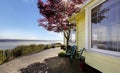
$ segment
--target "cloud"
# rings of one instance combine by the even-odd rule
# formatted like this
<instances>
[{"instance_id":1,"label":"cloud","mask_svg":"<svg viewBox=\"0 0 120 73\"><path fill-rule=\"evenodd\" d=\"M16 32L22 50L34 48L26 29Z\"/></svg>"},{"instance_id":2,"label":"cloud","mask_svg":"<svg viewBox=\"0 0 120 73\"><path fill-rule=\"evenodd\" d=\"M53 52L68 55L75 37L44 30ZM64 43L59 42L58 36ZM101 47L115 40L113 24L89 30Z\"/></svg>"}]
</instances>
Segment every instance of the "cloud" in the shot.
<instances>
[{"instance_id":1,"label":"cloud","mask_svg":"<svg viewBox=\"0 0 120 73\"><path fill-rule=\"evenodd\" d=\"M49 31L50 34L55 36L57 37L53 39L55 40L63 40L63 34L62 33L50 32Z\"/></svg>"}]
</instances>

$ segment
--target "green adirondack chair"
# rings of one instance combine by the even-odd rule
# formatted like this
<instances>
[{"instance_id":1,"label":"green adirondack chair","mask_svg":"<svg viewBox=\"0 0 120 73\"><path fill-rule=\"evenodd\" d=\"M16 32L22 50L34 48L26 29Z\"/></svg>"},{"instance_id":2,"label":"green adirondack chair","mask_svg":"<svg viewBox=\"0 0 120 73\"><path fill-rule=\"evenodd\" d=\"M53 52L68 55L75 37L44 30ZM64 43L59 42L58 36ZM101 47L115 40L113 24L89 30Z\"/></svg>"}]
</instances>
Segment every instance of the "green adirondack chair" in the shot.
<instances>
[{"instance_id":1,"label":"green adirondack chair","mask_svg":"<svg viewBox=\"0 0 120 73\"><path fill-rule=\"evenodd\" d=\"M66 52L66 56L68 56L70 60L71 65L72 64L72 60L75 56L76 54L77 46L75 45L73 46L71 46L69 50L69 51Z\"/></svg>"},{"instance_id":2,"label":"green adirondack chair","mask_svg":"<svg viewBox=\"0 0 120 73\"><path fill-rule=\"evenodd\" d=\"M78 55L77 57L76 55L76 59L83 60L85 60L85 57L82 55L85 50L85 48L84 48L79 51L77 51Z\"/></svg>"}]
</instances>

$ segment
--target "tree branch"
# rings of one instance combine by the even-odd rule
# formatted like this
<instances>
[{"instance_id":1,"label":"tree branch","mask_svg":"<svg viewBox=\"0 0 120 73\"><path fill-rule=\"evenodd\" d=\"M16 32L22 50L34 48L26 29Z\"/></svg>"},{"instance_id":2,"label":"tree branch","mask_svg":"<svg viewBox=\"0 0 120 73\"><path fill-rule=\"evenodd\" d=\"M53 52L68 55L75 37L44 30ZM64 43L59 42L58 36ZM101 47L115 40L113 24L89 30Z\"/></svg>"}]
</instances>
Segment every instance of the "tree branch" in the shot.
<instances>
[{"instance_id":1,"label":"tree branch","mask_svg":"<svg viewBox=\"0 0 120 73\"><path fill-rule=\"evenodd\" d=\"M64 36L66 39L68 38L66 34L67 32L63 30Z\"/></svg>"}]
</instances>

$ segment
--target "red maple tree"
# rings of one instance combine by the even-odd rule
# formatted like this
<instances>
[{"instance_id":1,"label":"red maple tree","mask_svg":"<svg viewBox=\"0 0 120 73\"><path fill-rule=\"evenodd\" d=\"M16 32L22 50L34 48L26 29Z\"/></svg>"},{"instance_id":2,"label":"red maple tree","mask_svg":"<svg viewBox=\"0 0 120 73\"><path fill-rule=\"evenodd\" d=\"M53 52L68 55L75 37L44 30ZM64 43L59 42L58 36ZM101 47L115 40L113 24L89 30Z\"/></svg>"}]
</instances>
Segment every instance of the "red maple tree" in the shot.
<instances>
[{"instance_id":1,"label":"red maple tree","mask_svg":"<svg viewBox=\"0 0 120 73\"><path fill-rule=\"evenodd\" d=\"M77 6L84 3L83 2L86 0L67 0L67 2L64 1L66 0L45 0L47 1L43 0L45 1L41 0L38 0L38 6L40 14L43 14L41 15L45 18L40 18L38 22L39 22L39 26L42 26L43 27L49 31L59 32L63 32L64 36L66 39L66 45L68 48L69 42L70 37L71 29L75 29L76 24L74 23L70 23L68 20L69 17L73 15L72 14L79 11L81 9Z\"/></svg>"}]
</instances>

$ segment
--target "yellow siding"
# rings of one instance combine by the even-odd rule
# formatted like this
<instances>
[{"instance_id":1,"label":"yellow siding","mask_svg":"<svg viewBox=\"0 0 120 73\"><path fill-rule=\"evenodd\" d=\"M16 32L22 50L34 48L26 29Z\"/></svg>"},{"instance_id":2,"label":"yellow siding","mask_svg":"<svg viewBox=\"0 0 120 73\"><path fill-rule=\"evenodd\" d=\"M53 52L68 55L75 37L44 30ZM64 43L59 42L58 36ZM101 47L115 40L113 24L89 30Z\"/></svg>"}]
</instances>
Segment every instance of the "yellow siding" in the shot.
<instances>
[{"instance_id":1,"label":"yellow siding","mask_svg":"<svg viewBox=\"0 0 120 73\"><path fill-rule=\"evenodd\" d=\"M85 22L84 18L85 20L84 14L85 16L85 11L82 11L80 16L79 14L79 18L81 19L77 20L78 21L77 24L77 42L78 50L83 49L81 48L85 48Z\"/></svg>"},{"instance_id":2,"label":"yellow siding","mask_svg":"<svg viewBox=\"0 0 120 73\"><path fill-rule=\"evenodd\" d=\"M120 73L120 58L116 58L111 56L106 56L108 55L101 54L94 52L86 51L84 54L86 63L91 66L104 73ZM86 6L85 5L84 9L81 10L83 11L80 12L76 15L77 17L76 16L77 20L77 28L76 26L77 30L76 32L77 32L76 36L77 34L76 38L77 38L76 42L77 42L78 49L85 48L86 44L85 43L85 10L84 10L86 8L95 1L97 0L92 0L92 2L90 3Z\"/></svg>"},{"instance_id":3,"label":"yellow siding","mask_svg":"<svg viewBox=\"0 0 120 73\"><path fill-rule=\"evenodd\" d=\"M84 54L86 61L86 63L95 68L99 70L104 73L120 73L120 59L108 56L96 53L92 52L85 52Z\"/></svg>"}]
</instances>

